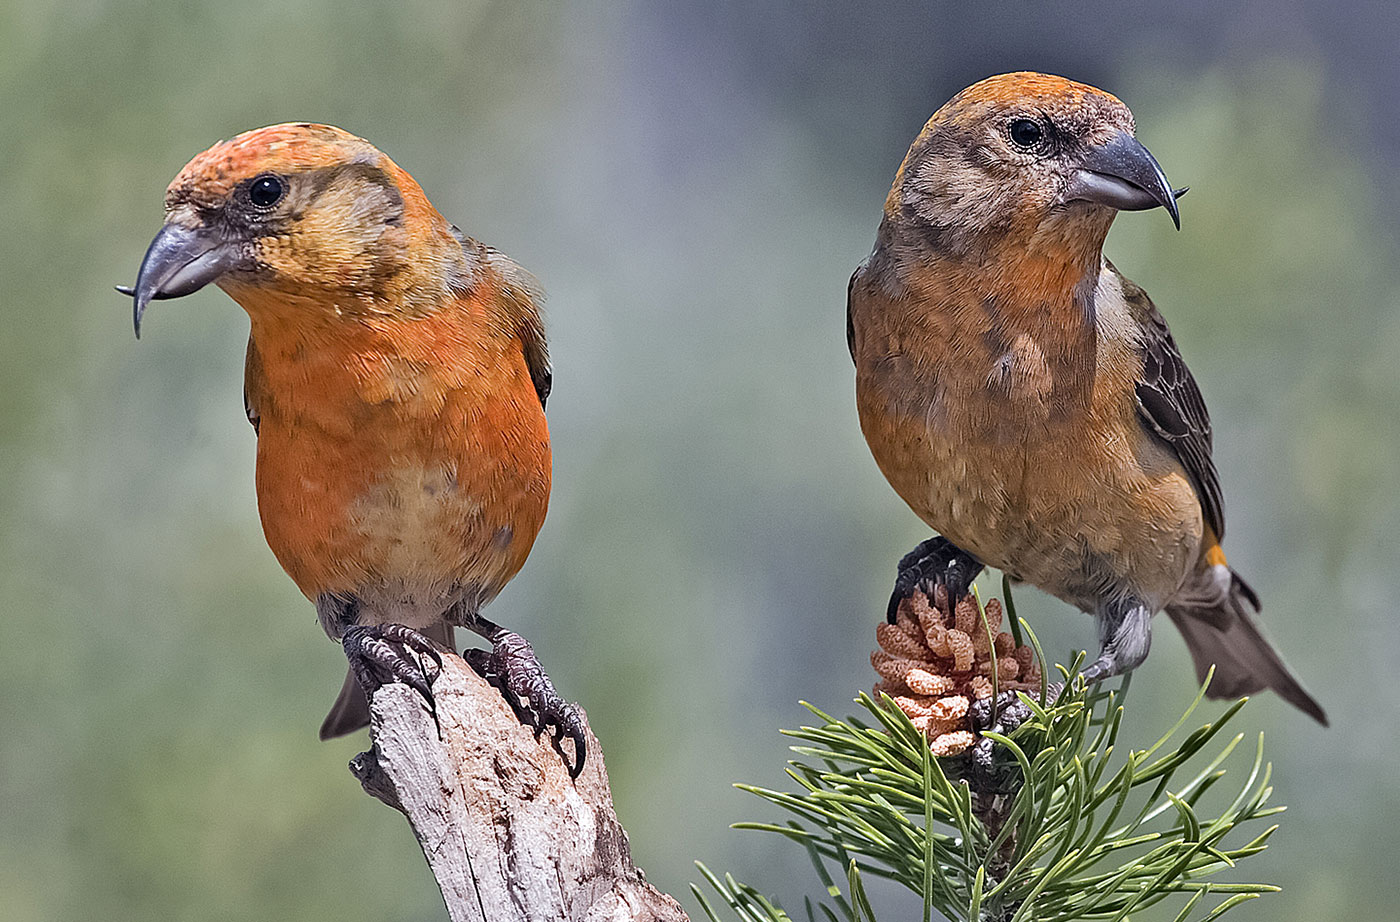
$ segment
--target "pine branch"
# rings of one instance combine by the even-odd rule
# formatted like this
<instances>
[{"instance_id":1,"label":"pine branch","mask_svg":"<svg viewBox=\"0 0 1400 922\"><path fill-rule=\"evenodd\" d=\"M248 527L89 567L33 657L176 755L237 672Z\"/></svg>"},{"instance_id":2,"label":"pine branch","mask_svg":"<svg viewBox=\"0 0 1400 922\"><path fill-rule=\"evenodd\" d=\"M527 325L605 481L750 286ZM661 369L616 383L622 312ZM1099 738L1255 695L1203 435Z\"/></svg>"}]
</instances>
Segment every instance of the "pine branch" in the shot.
<instances>
[{"instance_id":1,"label":"pine branch","mask_svg":"<svg viewBox=\"0 0 1400 922\"><path fill-rule=\"evenodd\" d=\"M1187 734L1180 733L1203 698L1205 685L1176 726L1148 749L1122 752L1116 741L1126 713L1121 693L1099 693L1067 681L1042 695L1022 691L994 696L993 725L968 717L980 740L958 755L939 757L931 753L931 730L909 719L909 700L862 694L857 699L867 716L838 719L808 704L818 724L784 732L799 741L788 772L797 789L782 791L739 785L791 815L787 823L739 823L735 827L773 832L805 848L829 899L805 904L805 919L839 922L875 920L861 882L866 874L893 880L923 897L925 921L937 914L961 922L1068 922L1092 918L1120 922L1135 912L1169 899L1182 903L1176 922L1214 920L1238 904L1279 888L1268 884L1216 881L1217 874L1262 851L1276 827L1261 822L1284 809L1267 805L1271 789L1260 737L1234 796L1218 804L1226 768L1245 735L1220 736L1245 702ZM792 917L777 903L728 875L720 877L699 865L709 889L743 922L785 922ZM721 918L700 887L691 888L712 922ZM1078 673L1078 662L1061 671L1065 679ZM1257 830L1241 842L1242 826ZM1185 768L1205 760L1191 775Z\"/></svg>"}]
</instances>

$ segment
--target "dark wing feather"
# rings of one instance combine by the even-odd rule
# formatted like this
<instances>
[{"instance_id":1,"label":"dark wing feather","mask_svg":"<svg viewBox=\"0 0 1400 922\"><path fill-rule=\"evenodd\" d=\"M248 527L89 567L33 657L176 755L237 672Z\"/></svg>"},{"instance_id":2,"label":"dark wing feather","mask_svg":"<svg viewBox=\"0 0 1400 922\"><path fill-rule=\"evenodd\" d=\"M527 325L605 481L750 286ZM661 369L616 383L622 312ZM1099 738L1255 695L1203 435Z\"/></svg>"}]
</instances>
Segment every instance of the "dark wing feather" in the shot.
<instances>
[{"instance_id":1,"label":"dark wing feather","mask_svg":"<svg viewBox=\"0 0 1400 922\"><path fill-rule=\"evenodd\" d=\"M533 384L543 409L552 390L552 371L542 328L536 323L526 324L522 329L525 357Z\"/></svg>"},{"instance_id":2,"label":"dark wing feather","mask_svg":"<svg viewBox=\"0 0 1400 922\"><path fill-rule=\"evenodd\" d=\"M260 414L260 402L264 386L262 378L261 360L251 336L246 351L245 368L244 401L246 415L255 430L255 434L259 434Z\"/></svg>"},{"instance_id":3,"label":"dark wing feather","mask_svg":"<svg viewBox=\"0 0 1400 922\"><path fill-rule=\"evenodd\" d=\"M862 273L863 265L854 271L848 283L846 309L846 335L848 346L853 362L855 361L855 334L851 308L852 294L858 277Z\"/></svg>"},{"instance_id":4,"label":"dark wing feather","mask_svg":"<svg viewBox=\"0 0 1400 922\"><path fill-rule=\"evenodd\" d=\"M1193 482L1200 500L1206 522L1219 540L1224 536L1223 497L1218 474L1212 458L1212 431L1208 412L1198 386L1186 365L1165 321L1143 290L1127 279L1122 279L1124 293L1130 309L1140 322L1144 335L1142 348L1143 366L1136 388L1138 411L1147 427L1173 449Z\"/></svg>"}]
</instances>

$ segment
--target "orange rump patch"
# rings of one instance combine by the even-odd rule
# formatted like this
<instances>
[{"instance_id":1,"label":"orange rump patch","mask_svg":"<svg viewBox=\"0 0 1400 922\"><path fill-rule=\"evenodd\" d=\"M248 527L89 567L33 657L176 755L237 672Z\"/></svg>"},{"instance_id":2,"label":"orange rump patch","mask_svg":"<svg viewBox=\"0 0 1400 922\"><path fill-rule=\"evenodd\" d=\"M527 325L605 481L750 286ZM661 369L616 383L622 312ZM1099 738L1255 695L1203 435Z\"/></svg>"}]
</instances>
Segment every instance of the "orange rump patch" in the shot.
<instances>
[{"instance_id":1,"label":"orange rump patch","mask_svg":"<svg viewBox=\"0 0 1400 922\"><path fill-rule=\"evenodd\" d=\"M1216 543L1205 552L1205 559L1208 564L1212 566L1228 566L1226 557L1220 544Z\"/></svg>"}]
</instances>

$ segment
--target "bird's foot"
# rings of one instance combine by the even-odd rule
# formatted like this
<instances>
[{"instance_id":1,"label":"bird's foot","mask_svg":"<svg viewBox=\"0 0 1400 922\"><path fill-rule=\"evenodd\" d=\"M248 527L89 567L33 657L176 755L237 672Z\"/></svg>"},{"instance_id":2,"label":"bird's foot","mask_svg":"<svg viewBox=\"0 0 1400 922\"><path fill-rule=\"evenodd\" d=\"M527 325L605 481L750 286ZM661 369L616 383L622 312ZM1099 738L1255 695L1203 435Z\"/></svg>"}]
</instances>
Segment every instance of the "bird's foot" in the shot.
<instances>
[{"instance_id":1,"label":"bird's foot","mask_svg":"<svg viewBox=\"0 0 1400 922\"><path fill-rule=\"evenodd\" d=\"M432 685L442 667L441 656L431 640L418 632L401 624L389 623L374 625L354 625L346 629L342 637L342 644L352 672L368 699L382 686L396 681L406 684L422 695L436 724L438 719Z\"/></svg>"},{"instance_id":2,"label":"bird's foot","mask_svg":"<svg viewBox=\"0 0 1400 922\"><path fill-rule=\"evenodd\" d=\"M557 748L565 736L574 741L575 763L570 769L570 777L577 778L584 765L587 747L585 730L578 707L562 698L539 662L530 644L520 635L478 618L477 628L492 644L492 650L470 649L463 654L467 662L477 673L500 689L523 723L530 727L537 737L548 727L553 727L551 737Z\"/></svg>"},{"instance_id":3,"label":"bird's foot","mask_svg":"<svg viewBox=\"0 0 1400 922\"><path fill-rule=\"evenodd\" d=\"M887 620L894 624L900 604L917 590L922 590L932 597L937 585L945 586L950 610L969 592L973 582L984 566L979 561L941 536L936 536L921 543L901 559L897 567L897 575L887 610Z\"/></svg>"},{"instance_id":4,"label":"bird's foot","mask_svg":"<svg viewBox=\"0 0 1400 922\"><path fill-rule=\"evenodd\" d=\"M1101 656L1082 670L1081 675L1086 686L1111 678L1118 674L1111 656L1103 653Z\"/></svg>"}]
</instances>

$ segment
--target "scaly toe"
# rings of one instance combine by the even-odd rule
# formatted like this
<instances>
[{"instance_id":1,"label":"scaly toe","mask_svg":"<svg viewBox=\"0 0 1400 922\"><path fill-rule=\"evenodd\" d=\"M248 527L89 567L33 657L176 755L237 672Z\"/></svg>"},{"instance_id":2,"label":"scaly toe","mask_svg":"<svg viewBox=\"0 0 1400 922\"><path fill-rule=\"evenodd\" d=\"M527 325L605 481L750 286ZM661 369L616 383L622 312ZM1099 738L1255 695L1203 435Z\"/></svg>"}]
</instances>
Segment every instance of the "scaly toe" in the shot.
<instances>
[{"instance_id":1,"label":"scaly toe","mask_svg":"<svg viewBox=\"0 0 1400 922\"><path fill-rule=\"evenodd\" d=\"M583 766L586 755L586 738L581 716L576 706L564 700L558 693L540 664L530 644L520 635L510 631L500 631L493 639L493 650L486 657L488 671L494 677L525 723L538 735L551 726L555 729L551 735L556 744L566 735L575 742L575 764L570 770L571 777L577 777Z\"/></svg>"},{"instance_id":2,"label":"scaly toe","mask_svg":"<svg viewBox=\"0 0 1400 922\"><path fill-rule=\"evenodd\" d=\"M437 714L431 685L441 670L441 656L429 638L401 624L377 625L356 625L347 629L342 638L342 645L353 673L368 699L383 685L395 682L406 684L422 695L436 723ZM430 676L424 657L436 665Z\"/></svg>"}]
</instances>

